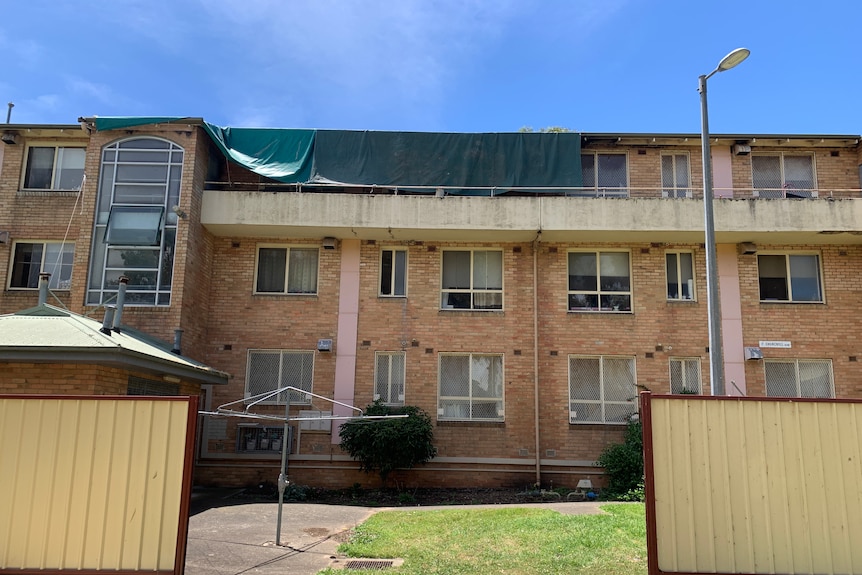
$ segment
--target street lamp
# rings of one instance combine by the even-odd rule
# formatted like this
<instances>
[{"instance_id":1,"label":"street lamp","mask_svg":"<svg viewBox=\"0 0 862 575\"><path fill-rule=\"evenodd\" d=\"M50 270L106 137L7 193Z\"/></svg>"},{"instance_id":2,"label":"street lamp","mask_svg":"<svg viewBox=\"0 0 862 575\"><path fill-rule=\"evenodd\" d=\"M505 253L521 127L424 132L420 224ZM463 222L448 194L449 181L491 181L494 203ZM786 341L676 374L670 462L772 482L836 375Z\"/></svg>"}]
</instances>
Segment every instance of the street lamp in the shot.
<instances>
[{"instance_id":1,"label":"street lamp","mask_svg":"<svg viewBox=\"0 0 862 575\"><path fill-rule=\"evenodd\" d=\"M720 302L718 289L717 250L715 240L713 205L713 189L708 121L707 90L707 80L715 74L735 67L749 56L750 52L747 48L737 48L724 57L713 71L706 75L699 76L699 90L701 103L702 131L703 195L704 206L708 317L709 337L710 377L712 395L725 395L723 371L723 356L720 321Z\"/></svg>"}]
</instances>

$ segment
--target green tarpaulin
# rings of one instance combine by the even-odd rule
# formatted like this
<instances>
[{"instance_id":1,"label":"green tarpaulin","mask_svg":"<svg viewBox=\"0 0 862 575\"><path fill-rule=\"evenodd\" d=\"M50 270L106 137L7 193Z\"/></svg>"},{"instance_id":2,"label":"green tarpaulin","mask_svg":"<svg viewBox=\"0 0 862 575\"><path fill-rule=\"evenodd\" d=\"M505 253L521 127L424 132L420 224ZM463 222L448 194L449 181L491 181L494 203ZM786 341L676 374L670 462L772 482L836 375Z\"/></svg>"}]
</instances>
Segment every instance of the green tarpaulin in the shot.
<instances>
[{"instance_id":1,"label":"green tarpaulin","mask_svg":"<svg viewBox=\"0 0 862 575\"><path fill-rule=\"evenodd\" d=\"M310 130L219 127L205 122L203 127L223 153L239 164L260 175L275 180L287 183L305 183L311 178L311 160L315 142L315 130Z\"/></svg>"},{"instance_id":2,"label":"green tarpaulin","mask_svg":"<svg viewBox=\"0 0 862 575\"><path fill-rule=\"evenodd\" d=\"M219 127L202 121L202 126L223 153L237 163L260 175L280 182L353 186L377 186L431 193L439 186L451 194L486 195L505 192L512 188L535 193L558 192L549 188L581 188L580 133L483 133L479 134L242 128ZM173 117L143 118L114 118L95 118L97 130L119 129L147 124L180 122L189 118Z\"/></svg>"}]
</instances>

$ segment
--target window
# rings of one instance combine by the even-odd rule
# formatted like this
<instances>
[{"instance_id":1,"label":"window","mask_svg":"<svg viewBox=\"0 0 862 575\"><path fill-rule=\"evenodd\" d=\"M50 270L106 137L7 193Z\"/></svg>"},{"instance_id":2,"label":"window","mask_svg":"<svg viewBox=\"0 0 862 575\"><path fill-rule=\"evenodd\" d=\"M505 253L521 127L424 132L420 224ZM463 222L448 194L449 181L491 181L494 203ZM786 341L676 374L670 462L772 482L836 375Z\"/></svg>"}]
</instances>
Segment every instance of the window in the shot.
<instances>
[{"instance_id":1,"label":"window","mask_svg":"<svg viewBox=\"0 0 862 575\"><path fill-rule=\"evenodd\" d=\"M110 211L106 228L105 243L110 244L119 244L131 246L154 246L159 245L161 227L164 210L164 206L113 206Z\"/></svg>"},{"instance_id":2,"label":"window","mask_svg":"<svg viewBox=\"0 0 862 575\"><path fill-rule=\"evenodd\" d=\"M442 257L442 287L441 308L447 309L502 310L503 298L503 255L501 250L444 250Z\"/></svg>"},{"instance_id":3,"label":"window","mask_svg":"<svg viewBox=\"0 0 862 575\"><path fill-rule=\"evenodd\" d=\"M381 251L380 270L380 287L379 296L400 297L406 296L407 249L384 249Z\"/></svg>"},{"instance_id":4,"label":"window","mask_svg":"<svg viewBox=\"0 0 862 575\"><path fill-rule=\"evenodd\" d=\"M666 261L667 295L667 300L694 300L695 291L694 286L693 263L693 254L690 252L666 252Z\"/></svg>"},{"instance_id":5,"label":"window","mask_svg":"<svg viewBox=\"0 0 862 575\"><path fill-rule=\"evenodd\" d=\"M315 248L285 247L258 247L255 293L298 294L317 294L317 287L319 250Z\"/></svg>"},{"instance_id":6,"label":"window","mask_svg":"<svg viewBox=\"0 0 862 575\"><path fill-rule=\"evenodd\" d=\"M766 396L773 397L833 398L834 394L831 361L827 360L764 360Z\"/></svg>"},{"instance_id":7,"label":"window","mask_svg":"<svg viewBox=\"0 0 862 575\"><path fill-rule=\"evenodd\" d=\"M626 423L637 410L636 401L637 395L636 390L635 359L631 357L585 356L569 356L569 404L570 424L593 423Z\"/></svg>"},{"instance_id":8,"label":"window","mask_svg":"<svg viewBox=\"0 0 862 575\"><path fill-rule=\"evenodd\" d=\"M32 146L27 149L27 157L23 185L24 190L77 190L81 185L84 173L85 153L85 147L64 147L52 146L42 147Z\"/></svg>"},{"instance_id":9,"label":"window","mask_svg":"<svg viewBox=\"0 0 862 575\"><path fill-rule=\"evenodd\" d=\"M15 242L9 285L9 289L39 289L39 276L40 272L50 273L49 288L57 290L68 290L71 286L71 278L74 256L74 244L65 244L61 242Z\"/></svg>"},{"instance_id":10,"label":"window","mask_svg":"<svg viewBox=\"0 0 862 575\"><path fill-rule=\"evenodd\" d=\"M764 155L751 155L754 196L764 198L804 198L817 196L814 172L814 159L812 155L764 154Z\"/></svg>"},{"instance_id":11,"label":"window","mask_svg":"<svg viewBox=\"0 0 862 575\"><path fill-rule=\"evenodd\" d=\"M823 302L821 285L819 256L814 254L804 255L780 254L759 254L758 259L758 269L760 296L760 301L817 302Z\"/></svg>"},{"instance_id":12,"label":"window","mask_svg":"<svg viewBox=\"0 0 862 575\"><path fill-rule=\"evenodd\" d=\"M702 388L701 381L700 358L670 358L669 364L670 372L671 393L676 394L700 394Z\"/></svg>"},{"instance_id":13,"label":"window","mask_svg":"<svg viewBox=\"0 0 862 575\"><path fill-rule=\"evenodd\" d=\"M312 391L314 351L260 350L249 350L245 393L247 398L273 391L280 388L290 386L308 392ZM290 404L311 404L311 397L301 392L295 391L286 391L261 403L274 404L283 404L289 399Z\"/></svg>"},{"instance_id":14,"label":"window","mask_svg":"<svg viewBox=\"0 0 862 575\"><path fill-rule=\"evenodd\" d=\"M130 277L125 300L127 305L144 305L167 306L171 304L171 291L176 243L177 215L171 208L179 204L184 152L182 148L166 140L146 137L126 140L109 145L103 148L87 296L87 305L105 304L116 298L120 276Z\"/></svg>"},{"instance_id":15,"label":"window","mask_svg":"<svg viewBox=\"0 0 862 575\"><path fill-rule=\"evenodd\" d=\"M374 400L379 400L388 405L404 405L405 374L405 362L406 356L405 352L377 352L375 356L375 377Z\"/></svg>"},{"instance_id":16,"label":"window","mask_svg":"<svg viewBox=\"0 0 862 575\"><path fill-rule=\"evenodd\" d=\"M503 401L503 355L457 354L440 354L438 420L495 421L504 421Z\"/></svg>"},{"instance_id":17,"label":"window","mask_svg":"<svg viewBox=\"0 0 862 575\"><path fill-rule=\"evenodd\" d=\"M661 161L662 193L663 197L680 198L692 197L692 191L690 178L689 159L689 155L685 153L681 154L661 154Z\"/></svg>"},{"instance_id":18,"label":"window","mask_svg":"<svg viewBox=\"0 0 862 575\"><path fill-rule=\"evenodd\" d=\"M584 191L574 194L603 197L608 196L628 197L627 164L627 155L619 153L583 153L581 157L582 175Z\"/></svg>"},{"instance_id":19,"label":"window","mask_svg":"<svg viewBox=\"0 0 862 575\"><path fill-rule=\"evenodd\" d=\"M568 252L568 310L573 311L631 312L631 290L629 256L629 252Z\"/></svg>"}]
</instances>

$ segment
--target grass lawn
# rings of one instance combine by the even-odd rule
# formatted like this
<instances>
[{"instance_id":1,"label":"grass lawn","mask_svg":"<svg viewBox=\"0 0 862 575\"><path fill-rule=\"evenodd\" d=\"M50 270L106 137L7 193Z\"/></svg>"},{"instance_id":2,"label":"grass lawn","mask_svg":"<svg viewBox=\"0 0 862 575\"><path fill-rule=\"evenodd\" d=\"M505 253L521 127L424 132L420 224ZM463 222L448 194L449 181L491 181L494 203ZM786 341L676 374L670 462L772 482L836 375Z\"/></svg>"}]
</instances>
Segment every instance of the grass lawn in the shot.
<instances>
[{"instance_id":1,"label":"grass lawn","mask_svg":"<svg viewBox=\"0 0 862 575\"><path fill-rule=\"evenodd\" d=\"M404 558L404 566L388 572L403 574L554 574L628 575L647 573L644 506L640 504L609 504L602 507L606 514L574 516L543 509L527 508L427 511L389 511L376 514L356 529L352 540L339 549L351 557ZM380 570L356 571L350 573L380 573ZM330 575L344 572L327 570Z\"/></svg>"}]
</instances>

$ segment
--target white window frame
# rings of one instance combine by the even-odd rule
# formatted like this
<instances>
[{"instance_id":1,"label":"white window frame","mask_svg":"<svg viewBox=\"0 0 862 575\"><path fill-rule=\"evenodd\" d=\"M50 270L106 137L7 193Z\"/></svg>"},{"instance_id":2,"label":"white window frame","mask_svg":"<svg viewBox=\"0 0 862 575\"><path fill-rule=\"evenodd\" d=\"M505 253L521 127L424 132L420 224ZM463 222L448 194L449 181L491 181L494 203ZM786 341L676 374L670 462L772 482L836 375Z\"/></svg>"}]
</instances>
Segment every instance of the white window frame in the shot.
<instances>
[{"instance_id":1,"label":"white window frame","mask_svg":"<svg viewBox=\"0 0 862 575\"><path fill-rule=\"evenodd\" d=\"M611 250L568 250L567 255L566 277L567 297L566 305L569 313L624 313L629 314L634 313L632 265L632 256L630 250ZM603 290L601 283L601 255L623 253L628 256L628 269L629 289L625 291L615 291ZM596 258L596 290L575 290L569 289L570 267L570 254L594 254ZM596 296L598 305L594 307L571 308L570 297L578 295ZM628 297L629 310L619 309L623 304L613 305L611 298L615 296ZM608 297L609 305L602 306L602 297Z\"/></svg>"},{"instance_id":2,"label":"white window frame","mask_svg":"<svg viewBox=\"0 0 862 575\"><path fill-rule=\"evenodd\" d=\"M794 367L795 381L794 381L796 393L794 397L817 398L835 398L835 388L832 361L828 359L769 359L764 361L764 392L767 397L785 397L783 396L769 394L769 383L767 379L767 366L777 364L792 364ZM829 396L824 396L802 395L802 384L800 376L800 365L805 364L823 364L827 369L829 381Z\"/></svg>"},{"instance_id":3,"label":"white window frame","mask_svg":"<svg viewBox=\"0 0 862 575\"><path fill-rule=\"evenodd\" d=\"M502 422L505 420L505 361L504 354L496 353L453 353L447 352L438 354L438 421ZM473 359L482 357L495 358L499 360L500 393L498 397L484 396L478 396L473 393L474 385L473 370L474 366ZM443 363L445 358L467 357L470 373L468 377L469 386L468 395L464 396L443 395L442 391L443 385ZM472 413L474 404L489 404L497 403L496 416L488 418L473 417ZM464 401L470 412L468 416L446 416L447 402L454 402L458 405L464 405ZM448 407L454 407L450 403Z\"/></svg>"},{"instance_id":4,"label":"white window frame","mask_svg":"<svg viewBox=\"0 0 862 575\"><path fill-rule=\"evenodd\" d=\"M135 136L107 144L101 149L99 191L97 196L86 301L86 305L102 305L115 300L119 286L119 277L124 275L130 278L126 293L125 306L167 307L171 305L177 234L178 215L171 208L179 205L183 182L184 148L169 139L149 136ZM154 234L153 245L112 244L106 240L115 207L118 213L143 215L157 210L161 213L159 229L149 228ZM140 174L150 168L153 173Z\"/></svg>"},{"instance_id":5,"label":"white window frame","mask_svg":"<svg viewBox=\"0 0 862 575\"><path fill-rule=\"evenodd\" d=\"M405 383L406 375L406 352L402 351L377 351L375 355L374 393L373 400L382 400L385 405L404 405L406 387ZM401 359L401 369L393 369L393 360L396 356ZM381 361L386 357L385 366L381 366ZM385 373L380 369L385 367ZM385 399L383 393L385 385ZM400 386L400 393L396 393ZM396 396L394 402L392 396Z\"/></svg>"},{"instance_id":6,"label":"white window frame","mask_svg":"<svg viewBox=\"0 0 862 575\"><path fill-rule=\"evenodd\" d=\"M669 372L670 390L672 394L681 394L686 393L701 394L703 386L702 379L701 358L697 357L671 357L669 360ZM682 379L680 387L675 386L673 375L673 368L674 364L679 364ZM688 381L688 371L686 367L696 366L696 381L692 382Z\"/></svg>"},{"instance_id":7,"label":"white window frame","mask_svg":"<svg viewBox=\"0 0 862 575\"><path fill-rule=\"evenodd\" d=\"M660 155L660 171L661 177L662 197L671 198L693 198L693 191L691 175L691 167L690 154L687 152L679 152L663 151ZM678 180L678 163L681 158L685 158L687 176L687 182L683 185ZM671 180L670 185L666 185L666 179L664 158L668 157L671 159L672 172L669 179Z\"/></svg>"},{"instance_id":8,"label":"white window frame","mask_svg":"<svg viewBox=\"0 0 862 575\"><path fill-rule=\"evenodd\" d=\"M247 354L246 375L244 391L246 398L263 393L267 390L251 389L252 373L252 355L278 355L279 360L278 371L278 382L277 386L269 388L269 392L290 385L308 392L313 392L315 352L310 350L282 349L249 349ZM302 362L310 358L311 364L309 371L300 373L301 381L292 384L284 372L286 357L291 356L302 356ZM310 405L312 401L310 395L291 391L281 393L268 400L260 402L261 404L278 405L284 405L288 396L290 400L290 405ZM307 381L307 389L303 386Z\"/></svg>"},{"instance_id":9,"label":"white window frame","mask_svg":"<svg viewBox=\"0 0 862 575\"><path fill-rule=\"evenodd\" d=\"M291 245L285 244L257 244L255 254L255 261L253 291L254 295L276 295L299 296L316 296L319 292L320 270L320 250L316 245L304 244ZM259 291L260 253L261 249L272 249L285 250L284 291ZM317 259L315 275L315 286L313 292L307 291L290 291L289 281L290 277L291 253L294 250L301 250L310 251L315 250L317 253Z\"/></svg>"},{"instance_id":10,"label":"white window frame","mask_svg":"<svg viewBox=\"0 0 862 575\"><path fill-rule=\"evenodd\" d=\"M591 197L628 197L630 188L630 165L627 152L589 151L581 150L581 168L583 174L583 159L587 156L592 156L594 179L591 183L582 182L583 188L578 192L571 193L568 195L583 195ZM625 186L599 186L600 160L600 156L622 156L625 164Z\"/></svg>"},{"instance_id":11,"label":"white window frame","mask_svg":"<svg viewBox=\"0 0 862 575\"><path fill-rule=\"evenodd\" d=\"M825 291L823 273L822 258L820 254L816 252L805 252L768 251L764 252L758 252L757 256L758 270L758 296L761 303L781 303L804 304L821 304L825 303ZM817 265L817 279L820 299L816 300L812 300L794 299L793 292L793 285L790 267L791 257L798 256L814 257ZM787 286L787 299L780 299L776 298L762 299L761 294L760 258L763 256L783 256L785 261L785 274L784 278Z\"/></svg>"},{"instance_id":12,"label":"white window frame","mask_svg":"<svg viewBox=\"0 0 862 575\"><path fill-rule=\"evenodd\" d=\"M503 250L498 248L466 248L460 249L454 248L442 250L440 258L440 285L441 292L440 303L441 309L447 310L464 311L500 312L505 309L504 293L505 289L505 254ZM475 257L476 252L500 253L500 288L476 288L474 275ZM444 286L444 278L445 272L444 267L445 253L466 252L470 254L470 266L469 271L470 288L448 288ZM462 294L470 299L470 307L456 307L450 303L452 295ZM499 295L500 307L483 307L476 304L477 297L485 297L486 293L489 300L495 300Z\"/></svg>"},{"instance_id":13,"label":"white window frame","mask_svg":"<svg viewBox=\"0 0 862 575\"><path fill-rule=\"evenodd\" d=\"M568 358L567 370L569 423L577 425L582 424L615 425L625 425L630 421L630 417L637 412L637 383L636 360L635 356L592 355L570 354ZM630 364L630 369L632 376L631 398L624 401L606 399L606 388L604 372L606 360L627 360ZM598 385L598 399L573 398L572 363L573 359L584 360L598 360L599 372L599 382L590 382ZM575 408L576 404L600 405L601 420L585 420L579 416ZM606 409L609 406L620 406L621 404L630 407L631 414L623 420L608 420Z\"/></svg>"},{"instance_id":14,"label":"white window frame","mask_svg":"<svg viewBox=\"0 0 862 575\"><path fill-rule=\"evenodd\" d=\"M818 197L818 183L816 167L816 157L814 153L799 152L757 152L750 155L753 197L776 198L785 198L790 197L803 198L807 197L814 198ZM798 189L787 183L786 175L785 160L787 156L792 157L809 157L811 164L812 184L811 188L802 189L794 196L791 190ZM781 183L781 188L760 188L755 186L754 166L756 157L775 157L779 158L779 172Z\"/></svg>"},{"instance_id":15,"label":"white window frame","mask_svg":"<svg viewBox=\"0 0 862 575\"><path fill-rule=\"evenodd\" d=\"M380 269L380 276L378 286L378 296L384 298L403 298L407 297L408 276L408 269L409 249L402 247L382 247L380 251L379 263ZM384 253L391 253L392 260L392 264L388 280L389 280L390 290L393 293L385 293L383 288L384 280ZM399 270L404 279L403 293L396 293L397 289L396 279L399 274L397 254L403 253L403 270Z\"/></svg>"},{"instance_id":16,"label":"white window frame","mask_svg":"<svg viewBox=\"0 0 862 575\"><path fill-rule=\"evenodd\" d=\"M86 160L86 146L69 142L70 143L47 143L33 142L27 146L22 168L20 183L20 189L23 191L77 191L81 186L85 169L85 164L80 168L81 174L81 181L77 181L75 187L63 188L58 187L61 176L61 166L65 150L70 149L79 150L84 152L84 163ZM28 171L31 155L31 150L35 148L54 148L54 153L52 163L52 173L49 187L25 187L29 170Z\"/></svg>"},{"instance_id":17,"label":"white window frame","mask_svg":"<svg viewBox=\"0 0 862 575\"><path fill-rule=\"evenodd\" d=\"M18 245L42 245L39 267L40 273L50 273L49 288L58 291L71 290L71 282L74 266L74 258L75 244L71 242L44 240L16 240L12 247L9 260L9 272L7 278L7 290L39 290L38 279L35 286L13 286L12 281L15 268ZM59 260L47 261L48 253L48 246L59 246ZM67 255L72 257L72 263L64 264L62 260ZM65 277L65 271L69 274Z\"/></svg>"},{"instance_id":18,"label":"white window frame","mask_svg":"<svg viewBox=\"0 0 862 575\"><path fill-rule=\"evenodd\" d=\"M697 301L697 293L694 252L691 250L666 250L665 255L666 289L670 284L670 280L668 276L668 270L669 264L667 260L667 256L675 256L675 260L677 279L677 297L671 297L669 293L666 293L667 301ZM683 254L691 256L691 265L692 271L691 278L683 279L681 255ZM683 297L684 291L689 291L689 297Z\"/></svg>"}]
</instances>

